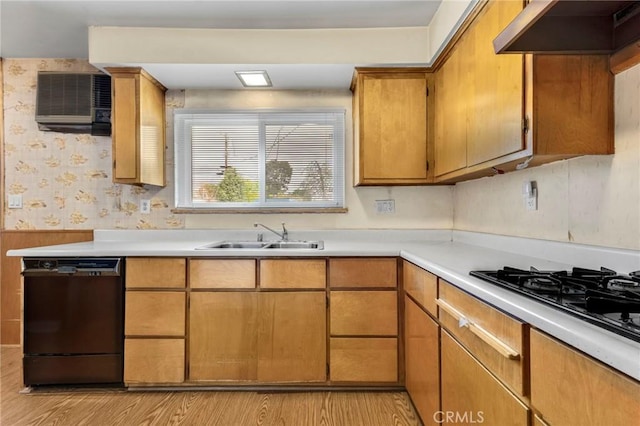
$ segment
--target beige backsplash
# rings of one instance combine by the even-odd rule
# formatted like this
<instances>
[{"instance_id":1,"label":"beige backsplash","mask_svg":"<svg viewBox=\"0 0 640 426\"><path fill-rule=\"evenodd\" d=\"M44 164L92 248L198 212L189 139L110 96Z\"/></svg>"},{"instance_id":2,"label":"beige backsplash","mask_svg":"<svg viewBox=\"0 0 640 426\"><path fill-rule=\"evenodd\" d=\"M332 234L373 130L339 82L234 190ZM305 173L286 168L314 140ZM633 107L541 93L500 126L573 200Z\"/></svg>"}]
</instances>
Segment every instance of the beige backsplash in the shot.
<instances>
[{"instance_id":1,"label":"beige backsplash","mask_svg":"<svg viewBox=\"0 0 640 426\"><path fill-rule=\"evenodd\" d=\"M529 237L633 249L640 249L640 65L615 76L615 156L587 156L498 176L457 184L454 191L454 228L464 230ZM522 195L522 183L528 180L537 181L539 210L533 212L525 210Z\"/></svg>"}]
</instances>

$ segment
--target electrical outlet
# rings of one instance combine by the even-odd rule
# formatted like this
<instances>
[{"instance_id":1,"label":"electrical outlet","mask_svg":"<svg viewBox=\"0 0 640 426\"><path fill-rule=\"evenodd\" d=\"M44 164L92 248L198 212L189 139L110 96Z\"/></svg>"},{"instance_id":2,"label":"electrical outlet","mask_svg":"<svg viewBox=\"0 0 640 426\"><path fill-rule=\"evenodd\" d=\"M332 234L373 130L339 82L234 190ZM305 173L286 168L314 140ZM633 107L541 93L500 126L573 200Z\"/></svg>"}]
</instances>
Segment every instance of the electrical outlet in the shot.
<instances>
[{"instance_id":1,"label":"electrical outlet","mask_svg":"<svg viewBox=\"0 0 640 426\"><path fill-rule=\"evenodd\" d=\"M389 200L376 200L375 203L376 213L379 214L394 214L395 212L395 200L391 199L387 199Z\"/></svg>"},{"instance_id":2,"label":"electrical outlet","mask_svg":"<svg viewBox=\"0 0 640 426\"><path fill-rule=\"evenodd\" d=\"M530 211L534 211L537 210L537 198L535 194L531 196L525 198L525 203L526 209Z\"/></svg>"},{"instance_id":3,"label":"electrical outlet","mask_svg":"<svg viewBox=\"0 0 640 426\"><path fill-rule=\"evenodd\" d=\"M150 201L149 199L143 199L141 200L140 201L140 213L143 214L150 214L151 210L151 206Z\"/></svg>"},{"instance_id":4,"label":"electrical outlet","mask_svg":"<svg viewBox=\"0 0 640 426\"><path fill-rule=\"evenodd\" d=\"M9 194L8 197L8 208L13 209L20 209L23 207L22 194Z\"/></svg>"}]
</instances>

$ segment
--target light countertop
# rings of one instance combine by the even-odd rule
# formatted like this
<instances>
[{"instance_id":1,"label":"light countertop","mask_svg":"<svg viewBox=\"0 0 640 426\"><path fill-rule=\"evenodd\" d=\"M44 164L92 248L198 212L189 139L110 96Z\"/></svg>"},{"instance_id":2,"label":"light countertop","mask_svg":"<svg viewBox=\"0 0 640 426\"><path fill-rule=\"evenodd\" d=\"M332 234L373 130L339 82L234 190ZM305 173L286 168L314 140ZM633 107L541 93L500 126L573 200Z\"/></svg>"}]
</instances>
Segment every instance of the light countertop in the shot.
<instances>
[{"instance_id":1,"label":"light countertop","mask_svg":"<svg viewBox=\"0 0 640 426\"><path fill-rule=\"evenodd\" d=\"M95 230L94 241L8 251L8 256L37 257L119 256L237 257L302 256L326 257L349 256L399 256L433 273L484 301L588 354L640 381L640 343L615 334L548 306L469 275L471 270L493 270L508 266L527 269L532 266L542 270L569 269L574 266L596 269L603 266L625 273L640 269L640 251L618 249L448 230L303 231L290 233L291 240L324 240L324 250L306 249L227 249L197 250L196 248L216 241L233 240L256 241L256 231L171 230L141 231ZM264 234L265 240L271 239L269 234Z\"/></svg>"}]
</instances>

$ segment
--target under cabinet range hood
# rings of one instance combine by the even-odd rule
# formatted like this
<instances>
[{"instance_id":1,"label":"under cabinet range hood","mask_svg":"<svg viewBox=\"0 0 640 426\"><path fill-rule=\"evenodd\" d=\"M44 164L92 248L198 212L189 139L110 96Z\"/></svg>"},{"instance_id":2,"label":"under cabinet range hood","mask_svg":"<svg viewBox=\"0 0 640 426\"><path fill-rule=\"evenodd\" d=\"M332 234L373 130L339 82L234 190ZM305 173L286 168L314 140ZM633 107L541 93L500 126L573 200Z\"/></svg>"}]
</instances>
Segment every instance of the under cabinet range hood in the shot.
<instances>
[{"instance_id":1,"label":"under cabinet range hood","mask_svg":"<svg viewBox=\"0 0 640 426\"><path fill-rule=\"evenodd\" d=\"M46 72L38 72L37 84L36 113L35 119L41 131L51 131L65 133L86 133L101 136L109 136L111 132L111 77L101 73L80 73Z\"/></svg>"},{"instance_id":2,"label":"under cabinet range hood","mask_svg":"<svg viewBox=\"0 0 640 426\"><path fill-rule=\"evenodd\" d=\"M640 40L640 1L594 0L532 0L494 40L494 49L496 53L610 54L614 53Z\"/></svg>"}]
</instances>

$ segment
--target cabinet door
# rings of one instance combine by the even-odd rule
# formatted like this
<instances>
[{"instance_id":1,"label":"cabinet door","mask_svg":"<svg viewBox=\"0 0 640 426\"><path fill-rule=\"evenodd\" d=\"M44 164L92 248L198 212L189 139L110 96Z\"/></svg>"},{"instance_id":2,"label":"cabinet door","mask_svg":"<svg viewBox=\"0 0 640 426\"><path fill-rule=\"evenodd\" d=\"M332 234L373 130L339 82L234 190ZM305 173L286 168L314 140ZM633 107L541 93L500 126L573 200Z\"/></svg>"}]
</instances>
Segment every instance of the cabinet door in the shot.
<instances>
[{"instance_id":1,"label":"cabinet door","mask_svg":"<svg viewBox=\"0 0 640 426\"><path fill-rule=\"evenodd\" d=\"M257 379L258 294L254 292L192 292L190 298L189 331L189 356L190 366L189 379L194 381L203 380L213 380L252 381Z\"/></svg>"},{"instance_id":2,"label":"cabinet door","mask_svg":"<svg viewBox=\"0 0 640 426\"><path fill-rule=\"evenodd\" d=\"M495 55L493 45L494 36L503 30L523 8L523 2L519 0L490 2L483 10L481 15L469 31L466 46L474 45L467 54L472 58L473 73L468 74L471 80L467 83L470 91L468 101L467 165L471 166L524 149L524 137L522 126L524 93L523 80L524 57L518 54L506 55Z\"/></svg>"},{"instance_id":3,"label":"cabinet door","mask_svg":"<svg viewBox=\"0 0 640 426\"><path fill-rule=\"evenodd\" d=\"M114 182L135 180L137 176L137 133L136 118L138 114L138 78L136 74L113 75L112 82L112 97L113 103L112 124L113 164L114 162L113 177Z\"/></svg>"},{"instance_id":4,"label":"cabinet door","mask_svg":"<svg viewBox=\"0 0 640 426\"><path fill-rule=\"evenodd\" d=\"M126 288L185 288L186 284L186 259L182 258L126 258Z\"/></svg>"},{"instance_id":5,"label":"cabinet door","mask_svg":"<svg viewBox=\"0 0 640 426\"><path fill-rule=\"evenodd\" d=\"M440 408L439 353L439 325L434 321L409 298L405 296L405 380L407 390L424 424L433 424L433 416Z\"/></svg>"},{"instance_id":6,"label":"cabinet door","mask_svg":"<svg viewBox=\"0 0 640 426\"><path fill-rule=\"evenodd\" d=\"M396 72L363 74L359 80L359 124L360 128L359 139L359 174L356 178L358 184L423 183L427 181L427 74L423 72L410 73Z\"/></svg>"},{"instance_id":7,"label":"cabinet door","mask_svg":"<svg viewBox=\"0 0 640 426\"><path fill-rule=\"evenodd\" d=\"M640 418L640 384L536 330L532 330L530 335L531 367L531 404L550 425L637 425ZM557 402L566 400L567 395L571 395L571 403L561 404Z\"/></svg>"},{"instance_id":8,"label":"cabinet door","mask_svg":"<svg viewBox=\"0 0 640 426\"><path fill-rule=\"evenodd\" d=\"M529 409L485 368L468 352L445 331L441 332L441 378L442 406L441 411L436 414L434 419L437 423L478 424L526 426L529 424ZM450 420L444 416L454 416Z\"/></svg>"},{"instance_id":9,"label":"cabinet door","mask_svg":"<svg viewBox=\"0 0 640 426\"><path fill-rule=\"evenodd\" d=\"M184 363L185 346L184 339L125 339L124 356L124 382L128 384L146 384L179 383L184 382L185 361Z\"/></svg>"},{"instance_id":10,"label":"cabinet door","mask_svg":"<svg viewBox=\"0 0 640 426\"><path fill-rule=\"evenodd\" d=\"M435 176L440 176L466 167L467 163L466 145L467 141L467 102L469 86L465 83L466 69L465 54L460 46L457 46L445 63L437 73L435 80L435 135L434 139L435 159Z\"/></svg>"},{"instance_id":11,"label":"cabinet door","mask_svg":"<svg viewBox=\"0 0 640 426\"><path fill-rule=\"evenodd\" d=\"M330 381L335 382L362 382L366 383L379 382L395 383L398 379L398 338L354 338L332 337L330 341Z\"/></svg>"},{"instance_id":12,"label":"cabinet door","mask_svg":"<svg viewBox=\"0 0 640 426\"><path fill-rule=\"evenodd\" d=\"M326 261L323 259L262 259L260 262L260 287L272 289L322 289L326 287Z\"/></svg>"},{"instance_id":13,"label":"cabinet door","mask_svg":"<svg viewBox=\"0 0 640 426\"><path fill-rule=\"evenodd\" d=\"M125 336L185 336L185 292L154 291L127 291L125 305Z\"/></svg>"},{"instance_id":14,"label":"cabinet door","mask_svg":"<svg viewBox=\"0 0 640 426\"><path fill-rule=\"evenodd\" d=\"M397 336L398 332L397 309L397 291L330 291L330 327L332 336Z\"/></svg>"},{"instance_id":15,"label":"cabinet door","mask_svg":"<svg viewBox=\"0 0 640 426\"><path fill-rule=\"evenodd\" d=\"M326 382L326 292L309 291L307 292L264 292L259 294L258 366L258 381L263 382Z\"/></svg>"}]
</instances>

